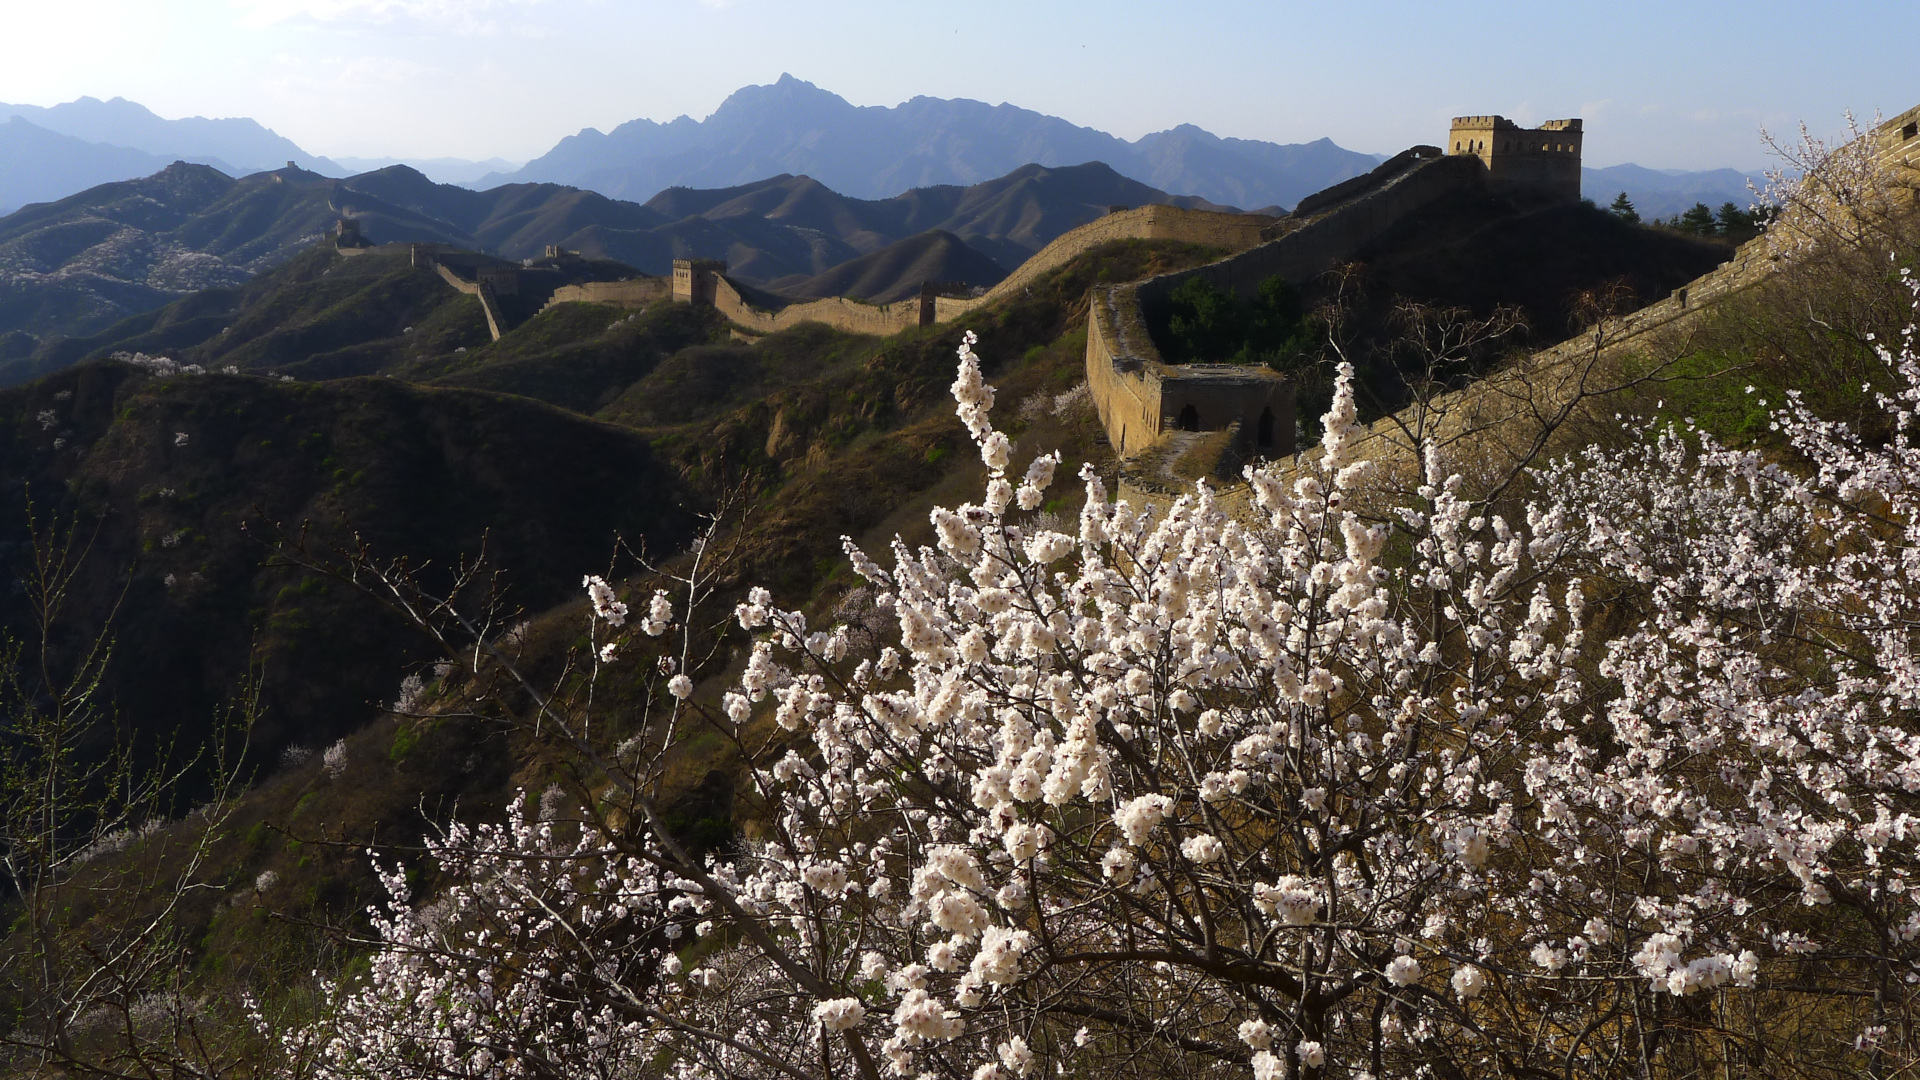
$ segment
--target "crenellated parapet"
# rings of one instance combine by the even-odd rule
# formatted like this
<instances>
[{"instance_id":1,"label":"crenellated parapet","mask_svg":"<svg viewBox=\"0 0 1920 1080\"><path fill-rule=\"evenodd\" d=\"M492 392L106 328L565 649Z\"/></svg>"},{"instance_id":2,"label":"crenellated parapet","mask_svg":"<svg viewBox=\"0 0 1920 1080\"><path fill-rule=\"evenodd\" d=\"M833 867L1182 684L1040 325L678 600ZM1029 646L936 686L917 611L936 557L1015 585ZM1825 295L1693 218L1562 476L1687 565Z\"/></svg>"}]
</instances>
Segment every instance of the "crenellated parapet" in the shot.
<instances>
[{"instance_id":1,"label":"crenellated parapet","mask_svg":"<svg viewBox=\"0 0 1920 1080\"><path fill-rule=\"evenodd\" d=\"M1580 118L1548 121L1535 128L1524 128L1504 117L1492 114L1456 117L1452 120L1446 149L1449 154L1479 158L1486 170L1488 189L1496 194L1547 202L1577 202L1580 197L1581 163L1583 130Z\"/></svg>"}]
</instances>

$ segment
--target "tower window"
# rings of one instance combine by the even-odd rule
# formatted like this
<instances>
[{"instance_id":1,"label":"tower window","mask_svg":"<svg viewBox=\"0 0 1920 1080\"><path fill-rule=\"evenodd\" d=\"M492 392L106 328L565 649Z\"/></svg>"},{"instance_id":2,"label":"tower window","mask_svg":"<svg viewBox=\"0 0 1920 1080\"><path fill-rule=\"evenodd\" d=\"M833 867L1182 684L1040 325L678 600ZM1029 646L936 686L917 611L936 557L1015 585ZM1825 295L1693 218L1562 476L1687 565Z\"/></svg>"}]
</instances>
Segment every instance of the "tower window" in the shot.
<instances>
[{"instance_id":1,"label":"tower window","mask_svg":"<svg viewBox=\"0 0 1920 1080\"><path fill-rule=\"evenodd\" d=\"M1910 140L1920 136L1920 122L1908 122L1902 129L1901 135L1903 140Z\"/></svg>"}]
</instances>

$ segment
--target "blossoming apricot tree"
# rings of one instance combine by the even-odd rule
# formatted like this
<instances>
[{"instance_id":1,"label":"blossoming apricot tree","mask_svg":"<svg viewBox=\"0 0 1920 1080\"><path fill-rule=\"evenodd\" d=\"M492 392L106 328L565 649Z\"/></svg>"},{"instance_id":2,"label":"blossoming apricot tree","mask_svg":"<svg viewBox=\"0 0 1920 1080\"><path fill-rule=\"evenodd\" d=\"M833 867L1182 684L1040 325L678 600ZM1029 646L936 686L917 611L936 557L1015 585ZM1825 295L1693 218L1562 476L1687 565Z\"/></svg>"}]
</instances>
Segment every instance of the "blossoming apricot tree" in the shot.
<instances>
[{"instance_id":1,"label":"blossoming apricot tree","mask_svg":"<svg viewBox=\"0 0 1920 1080\"><path fill-rule=\"evenodd\" d=\"M756 766L741 800L760 827L734 850L698 856L677 839L658 808L661 743L593 758L604 776L579 821L535 820L523 802L502 826L453 827L433 850L449 887L417 907L396 867L369 977L335 989L334 1017L287 1038L291 1055L322 1076L921 1076L1011 1080L1048 1072L1247 1077L1766 1075L1775 1042L1799 1040L1838 1069L1887 1075L1914 1062L1911 999L1920 964L1915 842L1920 839L1920 668L1913 655L1920 610L1920 363L1910 338L1884 356L1901 389L1882 401L1891 434L1875 442L1786 402L1775 414L1794 464L1671 427L1540 470L1527 505L1488 505L1430 453L1417 497L1385 517L1365 513L1350 369L1343 368L1318 459L1249 470L1250 501L1227 507L1203 486L1158 517L1112 499L1090 469L1075 534L1031 526L1059 460L1043 454L1018 469L968 345L952 391L989 474L980 503L933 511L937 547L895 547L890 568L847 546L854 567L898 619L898 646L855 656L846 627L815 628L756 589L735 615L756 640L738 684L710 710L673 685L675 718L700 714ZM594 578L595 624L618 628L627 609ZM644 630L666 631L674 613L658 593Z\"/></svg>"}]
</instances>

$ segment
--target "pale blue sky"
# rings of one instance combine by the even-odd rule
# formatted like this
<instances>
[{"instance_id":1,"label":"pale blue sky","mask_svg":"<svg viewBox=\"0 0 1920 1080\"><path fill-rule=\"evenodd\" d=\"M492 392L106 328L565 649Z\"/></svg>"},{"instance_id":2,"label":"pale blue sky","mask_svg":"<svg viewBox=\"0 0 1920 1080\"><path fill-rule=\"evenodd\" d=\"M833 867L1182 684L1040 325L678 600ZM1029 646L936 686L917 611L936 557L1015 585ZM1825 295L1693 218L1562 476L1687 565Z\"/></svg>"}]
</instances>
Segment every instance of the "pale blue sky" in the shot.
<instances>
[{"instance_id":1,"label":"pale blue sky","mask_svg":"<svg viewBox=\"0 0 1920 1080\"><path fill-rule=\"evenodd\" d=\"M1186 121L1224 135L1292 142L1327 136L1355 150L1386 153L1442 138L1450 115L1498 111L1523 122L1578 115L1587 120L1587 163L1686 168L1763 165L1758 128L1838 130L1843 110L1896 112L1920 102L1920 1L1709 3L1621 0L1599 3L1365 0L1059 3L1045 0L883 3L852 0L0 0L0 101L46 105L84 95L133 98L166 117L250 115L317 154L530 158L586 125L606 129L635 117L707 116L731 90L790 72L858 103L891 105L918 94L1014 103L1131 138Z\"/></svg>"}]
</instances>

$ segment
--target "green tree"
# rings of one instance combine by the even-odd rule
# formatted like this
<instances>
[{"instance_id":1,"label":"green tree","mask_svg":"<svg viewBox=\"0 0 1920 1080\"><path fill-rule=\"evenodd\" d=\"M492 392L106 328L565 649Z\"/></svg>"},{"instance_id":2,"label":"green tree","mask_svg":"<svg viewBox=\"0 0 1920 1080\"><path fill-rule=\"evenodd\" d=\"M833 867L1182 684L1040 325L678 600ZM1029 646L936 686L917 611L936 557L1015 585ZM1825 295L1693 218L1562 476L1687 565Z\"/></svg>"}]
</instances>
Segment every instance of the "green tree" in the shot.
<instances>
[{"instance_id":1,"label":"green tree","mask_svg":"<svg viewBox=\"0 0 1920 1080\"><path fill-rule=\"evenodd\" d=\"M1166 358L1175 362L1222 362L1237 353L1245 337L1245 314L1237 297L1202 277L1194 276L1180 284L1168 296Z\"/></svg>"},{"instance_id":2,"label":"green tree","mask_svg":"<svg viewBox=\"0 0 1920 1080\"><path fill-rule=\"evenodd\" d=\"M1682 231L1704 236L1714 235L1716 231L1716 223L1714 213L1705 203L1698 203L1681 215L1678 221L1678 227Z\"/></svg>"},{"instance_id":3,"label":"green tree","mask_svg":"<svg viewBox=\"0 0 1920 1080\"><path fill-rule=\"evenodd\" d=\"M1164 357L1175 363L1199 362L1263 364L1285 369L1308 348L1311 336L1300 295L1291 283L1276 275L1261 281L1252 300L1247 301L1201 277L1190 278L1168 294L1165 338L1160 342Z\"/></svg>"},{"instance_id":4,"label":"green tree","mask_svg":"<svg viewBox=\"0 0 1920 1080\"><path fill-rule=\"evenodd\" d=\"M1609 207L1611 211L1625 221L1631 224L1638 224L1642 220L1640 215L1625 191L1621 191Z\"/></svg>"},{"instance_id":5,"label":"green tree","mask_svg":"<svg viewBox=\"0 0 1920 1080\"><path fill-rule=\"evenodd\" d=\"M1748 239L1757 234L1757 223L1753 214L1740 208L1736 203L1727 200L1719 209L1717 213L1718 230L1721 235L1736 240Z\"/></svg>"}]
</instances>

